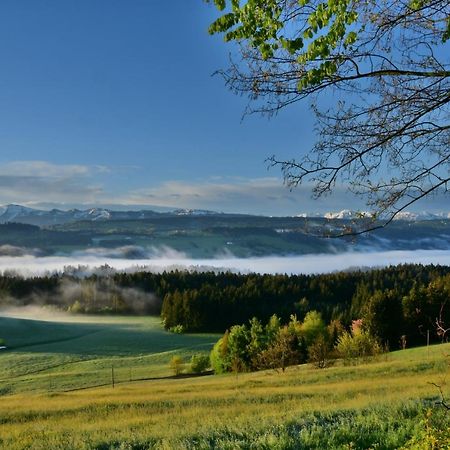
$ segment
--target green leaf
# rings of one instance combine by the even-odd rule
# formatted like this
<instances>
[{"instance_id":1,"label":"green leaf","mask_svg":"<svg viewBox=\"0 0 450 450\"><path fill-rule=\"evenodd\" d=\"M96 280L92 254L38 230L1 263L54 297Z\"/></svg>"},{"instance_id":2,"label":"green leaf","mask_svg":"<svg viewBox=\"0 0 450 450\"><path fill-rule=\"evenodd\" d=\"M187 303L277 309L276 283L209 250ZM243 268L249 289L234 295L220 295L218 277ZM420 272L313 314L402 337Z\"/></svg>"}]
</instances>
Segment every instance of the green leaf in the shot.
<instances>
[{"instance_id":1,"label":"green leaf","mask_svg":"<svg viewBox=\"0 0 450 450\"><path fill-rule=\"evenodd\" d=\"M443 35L442 40L443 43L448 42L446 41L450 40L450 16L447 20L447 28Z\"/></svg>"},{"instance_id":2,"label":"green leaf","mask_svg":"<svg viewBox=\"0 0 450 450\"><path fill-rule=\"evenodd\" d=\"M214 0L214 3L219 10L224 10L226 6L226 1L224 0Z\"/></svg>"}]
</instances>

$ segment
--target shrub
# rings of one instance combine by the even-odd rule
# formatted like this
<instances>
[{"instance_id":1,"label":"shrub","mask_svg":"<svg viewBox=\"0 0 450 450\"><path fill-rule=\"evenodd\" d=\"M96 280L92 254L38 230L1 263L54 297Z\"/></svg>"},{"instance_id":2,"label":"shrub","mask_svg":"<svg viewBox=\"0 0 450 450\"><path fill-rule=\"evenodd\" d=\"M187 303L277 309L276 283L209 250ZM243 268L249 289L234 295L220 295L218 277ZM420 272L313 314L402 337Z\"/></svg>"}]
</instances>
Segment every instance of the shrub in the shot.
<instances>
[{"instance_id":1,"label":"shrub","mask_svg":"<svg viewBox=\"0 0 450 450\"><path fill-rule=\"evenodd\" d=\"M448 449L450 440L450 426L446 423L434 424L432 418L432 411L428 410L425 418L422 422L422 427L417 435L410 439L402 449L403 450L412 449L410 450L433 449Z\"/></svg>"},{"instance_id":2,"label":"shrub","mask_svg":"<svg viewBox=\"0 0 450 450\"><path fill-rule=\"evenodd\" d=\"M184 333L184 329L183 325L179 324L174 326L173 326L169 328L169 331L176 334L182 334Z\"/></svg>"},{"instance_id":3,"label":"shrub","mask_svg":"<svg viewBox=\"0 0 450 450\"><path fill-rule=\"evenodd\" d=\"M6 343L5 339L1 338L0 339L0 346L5 346L6 344Z\"/></svg>"},{"instance_id":4,"label":"shrub","mask_svg":"<svg viewBox=\"0 0 450 450\"><path fill-rule=\"evenodd\" d=\"M79 300L76 300L72 305L68 307L68 312L71 313L75 314L84 313L85 311L85 309Z\"/></svg>"},{"instance_id":5,"label":"shrub","mask_svg":"<svg viewBox=\"0 0 450 450\"><path fill-rule=\"evenodd\" d=\"M359 329L354 329L352 333L345 332L338 338L338 342L336 346L336 349L339 355L346 360L361 358L377 355L382 353L383 349L378 340L365 330L358 328Z\"/></svg>"},{"instance_id":6,"label":"shrub","mask_svg":"<svg viewBox=\"0 0 450 450\"><path fill-rule=\"evenodd\" d=\"M184 364L182 359L180 356L174 355L176 356L173 356L169 364L170 368L174 373L176 376L180 375L183 371Z\"/></svg>"},{"instance_id":7,"label":"shrub","mask_svg":"<svg viewBox=\"0 0 450 450\"><path fill-rule=\"evenodd\" d=\"M210 356L210 360L211 366L215 373L219 374L227 372L231 370L231 365L230 361L228 357L228 330L221 339L219 339L211 351Z\"/></svg>"},{"instance_id":8,"label":"shrub","mask_svg":"<svg viewBox=\"0 0 450 450\"><path fill-rule=\"evenodd\" d=\"M202 354L197 354L192 356L190 364L190 369L192 373L201 373L207 370L210 366L210 359L208 355Z\"/></svg>"}]
</instances>

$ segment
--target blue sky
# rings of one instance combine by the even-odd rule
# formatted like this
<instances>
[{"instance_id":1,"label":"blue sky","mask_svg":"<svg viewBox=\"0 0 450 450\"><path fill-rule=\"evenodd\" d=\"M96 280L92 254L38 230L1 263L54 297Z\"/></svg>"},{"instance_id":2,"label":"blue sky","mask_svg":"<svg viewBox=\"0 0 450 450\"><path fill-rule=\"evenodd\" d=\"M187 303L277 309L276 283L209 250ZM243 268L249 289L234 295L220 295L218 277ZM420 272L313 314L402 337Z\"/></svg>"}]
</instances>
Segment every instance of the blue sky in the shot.
<instances>
[{"instance_id":1,"label":"blue sky","mask_svg":"<svg viewBox=\"0 0 450 450\"><path fill-rule=\"evenodd\" d=\"M293 106L270 120L255 115L240 121L247 100L229 93L220 78L211 76L215 69L226 67L231 47L223 43L221 38L208 36L207 28L217 12L201 0L167 2L154 0L3 0L0 5L0 203L18 203L44 207L103 206L130 208L146 206L188 207L276 215L362 207L362 203L352 202L340 191L333 198L312 202L307 186L291 192L283 186L278 169L267 170L265 159L269 156L292 157L306 151L314 140L312 119L307 104Z\"/></svg>"}]
</instances>

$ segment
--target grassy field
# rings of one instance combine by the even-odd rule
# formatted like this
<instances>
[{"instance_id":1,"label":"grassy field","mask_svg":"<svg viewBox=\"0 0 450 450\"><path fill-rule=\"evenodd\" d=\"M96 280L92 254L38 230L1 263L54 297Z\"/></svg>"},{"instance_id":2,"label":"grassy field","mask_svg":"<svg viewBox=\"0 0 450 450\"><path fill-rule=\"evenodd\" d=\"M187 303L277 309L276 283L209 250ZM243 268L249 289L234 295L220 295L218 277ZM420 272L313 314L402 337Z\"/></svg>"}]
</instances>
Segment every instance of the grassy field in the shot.
<instances>
[{"instance_id":1,"label":"grassy field","mask_svg":"<svg viewBox=\"0 0 450 450\"><path fill-rule=\"evenodd\" d=\"M62 323L15 321L11 319L0 319L1 334L9 330L8 343L16 348L0 355L0 367L13 381L4 376L0 386L10 385L10 391L0 397L0 449L135 449L238 449L334 449L396 449L427 429L423 423L428 407L433 409L432 422L441 429L449 426L449 415L434 404L440 396L430 382L444 383L448 373L449 344L394 352L363 364L347 366L340 364L321 370L307 365L289 368L285 373L270 371L245 374L129 382L126 378L127 367L131 365L136 373L168 375L167 363L173 353L186 355L209 347L215 336L183 336L164 333L156 319L148 318L85 318L84 322ZM60 391L96 377L107 380L112 362L123 381L114 388L107 386L68 392ZM444 385L444 393L450 396L449 388Z\"/></svg>"},{"instance_id":2,"label":"grassy field","mask_svg":"<svg viewBox=\"0 0 450 450\"><path fill-rule=\"evenodd\" d=\"M113 366L115 383L145 378L166 376L171 375L168 363L175 353L188 360L193 353L208 352L219 335L179 335L166 332L162 327L158 317L110 317L88 316L60 316L57 322L48 320L33 320L20 318L0 317L0 336L7 340L8 350L0 352L0 395L27 391L40 392L57 392L98 385L111 384Z\"/></svg>"}]
</instances>

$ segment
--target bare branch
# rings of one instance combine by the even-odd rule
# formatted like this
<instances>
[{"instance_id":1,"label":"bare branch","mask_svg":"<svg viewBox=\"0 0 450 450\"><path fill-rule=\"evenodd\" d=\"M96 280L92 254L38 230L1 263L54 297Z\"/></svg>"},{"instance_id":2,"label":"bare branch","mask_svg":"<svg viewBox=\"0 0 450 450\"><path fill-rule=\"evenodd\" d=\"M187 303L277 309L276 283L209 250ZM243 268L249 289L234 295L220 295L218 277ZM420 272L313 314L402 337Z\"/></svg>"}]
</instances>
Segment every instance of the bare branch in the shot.
<instances>
[{"instance_id":1,"label":"bare branch","mask_svg":"<svg viewBox=\"0 0 450 450\"><path fill-rule=\"evenodd\" d=\"M450 410L450 406L446 401L443 393L442 386L437 384L438 383L430 382L429 383L429 384L437 388L439 392L441 398L440 399L436 404L442 406L448 411Z\"/></svg>"}]
</instances>

